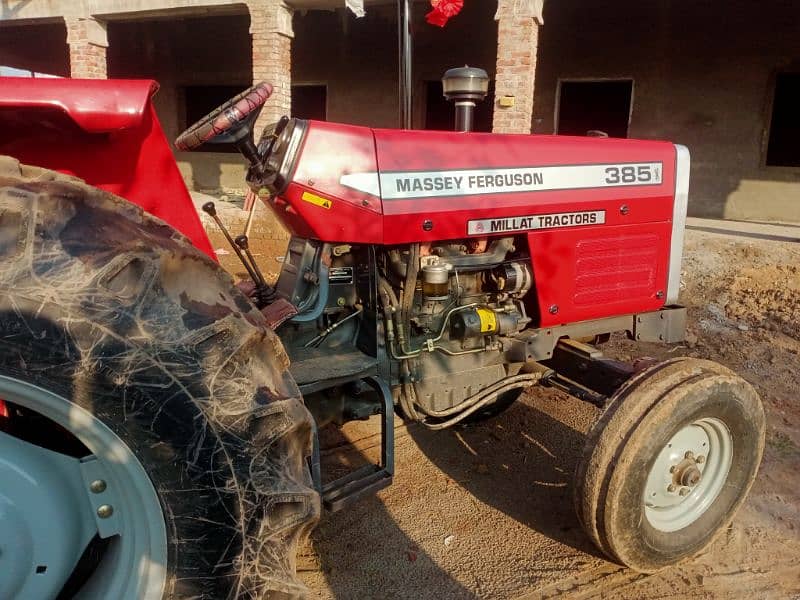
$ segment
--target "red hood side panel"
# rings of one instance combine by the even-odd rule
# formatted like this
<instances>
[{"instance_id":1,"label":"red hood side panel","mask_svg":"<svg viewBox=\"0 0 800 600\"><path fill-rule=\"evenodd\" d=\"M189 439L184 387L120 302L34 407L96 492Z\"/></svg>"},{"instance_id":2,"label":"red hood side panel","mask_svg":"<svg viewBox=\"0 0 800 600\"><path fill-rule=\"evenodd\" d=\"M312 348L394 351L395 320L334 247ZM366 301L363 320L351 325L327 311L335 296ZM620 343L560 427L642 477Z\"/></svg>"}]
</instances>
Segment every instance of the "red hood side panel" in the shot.
<instances>
[{"instance_id":1,"label":"red hood side panel","mask_svg":"<svg viewBox=\"0 0 800 600\"><path fill-rule=\"evenodd\" d=\"M505 135L383 130L375 130L379 171L381 178L388 244L461 238L467 235L467 221L506 217L592 210L607 210L606 225L627 224L667 220L671 219L674 190L675 149L672 144L662 142L554 136ZM476 179L472 190L481 193L433 196L436 192L422 191L420 197L388 199L393 190L386 185L388 179L397 186L397 179L385 175L402 173L405 179L413 180L416 172L426 176L434 172L465 177L475 176L483 170L529 168L534 172L541 166L544 180L540 190L490 193L492 186L479 187L486 180ZM548 189L551 177L563 180L569 174L545 169L549 166L559 167L653 162L662 164L661 184L597 187ZM433 222L430 232L421 228L424 219ZM623 204L630 209L625 216L619 212Z\"/></svg>"},{"instance_id":2,"label":"red hood side panel","mask_svg":"<svg viewBox=\"0 0 800 600\"><path fill-rule=\"evenodd\" d=\"M539 325L547 326L657 309L664 305L669 260L675 185L676 147L666 142L550 136L504 135L378 130L375 134L384 214L385 244L396 244L486 236L525 235L531 255L536 297L528 303L528 311ZM502 173L505 188L499 192L495 177Z\"/></svg>"},{"instance_id":3,"label":"red hood side panel","mask_svg":"<svg viewBox=\"0 0 800 600\"><path fill-rule=\"evenodd\" d=\"M326 241L334 241L381 244L384 236L381 198L377 194L365 192L342 184L350 174L377 173L373 132L369 128L314 121L309 122L292 182L275 204L276 213L293 233Z\"/></svg>"}]
</instances>

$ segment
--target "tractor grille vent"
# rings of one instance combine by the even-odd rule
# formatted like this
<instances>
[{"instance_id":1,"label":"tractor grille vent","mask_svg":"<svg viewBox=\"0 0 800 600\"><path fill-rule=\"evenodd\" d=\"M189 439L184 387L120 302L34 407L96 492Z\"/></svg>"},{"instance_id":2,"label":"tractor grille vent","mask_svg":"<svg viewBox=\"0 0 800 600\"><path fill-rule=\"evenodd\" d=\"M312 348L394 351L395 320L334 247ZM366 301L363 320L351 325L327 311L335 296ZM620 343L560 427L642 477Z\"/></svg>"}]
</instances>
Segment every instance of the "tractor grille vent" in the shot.
<instances>
[{"instance_id":1,"label":"tractor grille vent","mask_svg":"<svg viewBox=\"0 0 800 600\"><path fill-rule=\"evenodd\" d=\"M633 300L652 296L655 287L659 237L654 234L637 234L578 241L576 247L576 269L574 301L575 305L592 305L602 303Z\"/></svg>"}]
</instances>

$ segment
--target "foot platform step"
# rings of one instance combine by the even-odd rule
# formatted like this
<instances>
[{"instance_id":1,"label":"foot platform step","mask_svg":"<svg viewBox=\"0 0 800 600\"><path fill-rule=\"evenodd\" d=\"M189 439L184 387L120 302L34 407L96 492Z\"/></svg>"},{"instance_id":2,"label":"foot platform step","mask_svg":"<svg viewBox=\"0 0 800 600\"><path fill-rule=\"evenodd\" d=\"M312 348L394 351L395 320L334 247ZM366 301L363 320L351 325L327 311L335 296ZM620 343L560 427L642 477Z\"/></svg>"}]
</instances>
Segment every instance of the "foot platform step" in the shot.
<instances>
[{"instance_id":1,"label":"foot platform step","mask_svg":"<svg viewBox=\"0 0 800 600\"><path fill-rule=\"evenodd\" d=\"M391 390L384 380L371 376L362 379L377 392L381 400L381 460L379 465L372 464L364 466L323 486L321 462L318 432L314 423L313 447L310 462L310 468L315 487L321 495L325 508L333 513L354 503L361 498L389 486L392 482L394 470L394 431L393 424L394 416Z\"/></svg>"},{"instance_id":2,"label":"foot platform step","mask_svg":"<svg viewBox=\"0 0 800 600\"><path fill-rule=\"evenodd\" d=\"M366 495L375 493L391 484L393 478L392 474L382 467L377 465L367 465L324 486L322 490L322 499L325 506L329 511L334 512L351 505Z\"/></svg>"}]
</instances>

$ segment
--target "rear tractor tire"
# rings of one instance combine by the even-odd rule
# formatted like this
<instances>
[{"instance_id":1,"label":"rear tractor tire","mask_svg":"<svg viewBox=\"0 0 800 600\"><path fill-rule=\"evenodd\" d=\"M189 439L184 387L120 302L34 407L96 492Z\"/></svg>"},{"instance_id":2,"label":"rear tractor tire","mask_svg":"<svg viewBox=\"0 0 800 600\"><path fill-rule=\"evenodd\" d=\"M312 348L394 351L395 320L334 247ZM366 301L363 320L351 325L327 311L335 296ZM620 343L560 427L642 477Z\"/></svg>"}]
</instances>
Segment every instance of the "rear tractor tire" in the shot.
<instances>
[{"instance_id":1,"label":"rear tractor tire","mask_svg":"<svg viewBox=\"0 0 800 600\"><path fill-rule=\"evenodd\" d=\"M608 557L635 570L649 574L700 552L731 522L755 479L763 452L765 436L765 415L758 395L748 383L723 366L705 360L675 359L654 365L631 378L612 398L603 414L589 433L586 448L576 470L575 501L578 516L590 538Z\"/></svg>"},{"instance_id":2,"label":"rear tractor tire","mask_svg":"<svg viewBox=\"0 0 800 600\"><path fill-rule=\"evenodd\" d=\"M312 420L290 375L285 350L262 316L219 266L191 246L186 238L132 204L71 178L0 157L0 400L0 598L50 598L61 597L174 599L282 598L303 596L305 588L295 577L296 546L318 520L320 505L305 461L311 449Z\"/></svg>"}]
</instances>

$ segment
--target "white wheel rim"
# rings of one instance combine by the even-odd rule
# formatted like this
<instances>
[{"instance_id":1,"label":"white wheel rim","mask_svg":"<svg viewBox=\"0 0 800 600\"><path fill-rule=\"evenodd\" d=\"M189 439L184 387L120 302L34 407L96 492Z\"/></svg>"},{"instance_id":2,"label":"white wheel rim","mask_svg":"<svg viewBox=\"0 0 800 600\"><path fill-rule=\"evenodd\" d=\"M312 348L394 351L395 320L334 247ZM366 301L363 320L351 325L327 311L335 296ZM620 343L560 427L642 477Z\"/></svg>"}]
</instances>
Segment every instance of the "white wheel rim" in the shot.
<instances>
[{"instance_id":1,"label":"white wheel rim","mask_svg":"<svg viewBox=\"0 0 800 600\"><path fill-rule=\"evenodd\" d=\"M697 420L679 430L661 450L649 472L643 493L643 500L645 516L652 527L663 532L674 532L689 526L702 516L715 501L727 480L733 456L733 441L728 427L719 419L710 417Z\"/></svg>"},{"instance_id":2,"label":"white wheel rim","mask_svg":"<svg viewBox=\"0 0 800 600\"><path fill-rule=\"evenodd\" d=\"M72 506L84 509L73 517L83 528L83 540L89 527L91 536L98 533L110 540L107 549L95 570L75 597L82 599L118 598L123 599L153 599L162 597L166 582L167 544L165 521L158 496L145 470L130 449L113 431L87 411L48 390L8 377L0 376L0 398L36 412L66 428L92 452L92 458L79 460L34 446L0 431L0 437L5 449L0 466L10 472L19 471L18 481L34 480L40 490L46 491L48 482L66 482L57 489L49 491L58 498L67 496ZM29 554L22 554L12 545L6 549L0 539L0 589L21 586L23 596L40 583L35 576L27 579L3 569L4 562L15 565L24 564L30 555L47 553L55 535L59 543L65 534L56 526L46 539L31 539L29 533L37 531L35 526L20 525L20 514L29 522L48 515L23 515L27 509L19 500L19 487L15 504L13 484L0 491L0 529L23 533L33 543ZM71 469L70 460L81 464L79 474L86 474L85 464L90 463L102 471L106 489L101 493L92 493L86 479L72 475L70 481L53 479L52 472ZM40 473L23 471L23 459L15 466L14 443L21 457L38 453L39 464L50 455L51 464ZM99 519L96 515L109 498L113 498L113 518ZM103 533L113 521L114 534ZM78 556L66 556L65 561L77 561ZM7 509L4 522L3 501ZM40 498L31 498L32 505ZM36 564L29 564L30 569L36 568Z\"/></svg>"}]
</instances>

